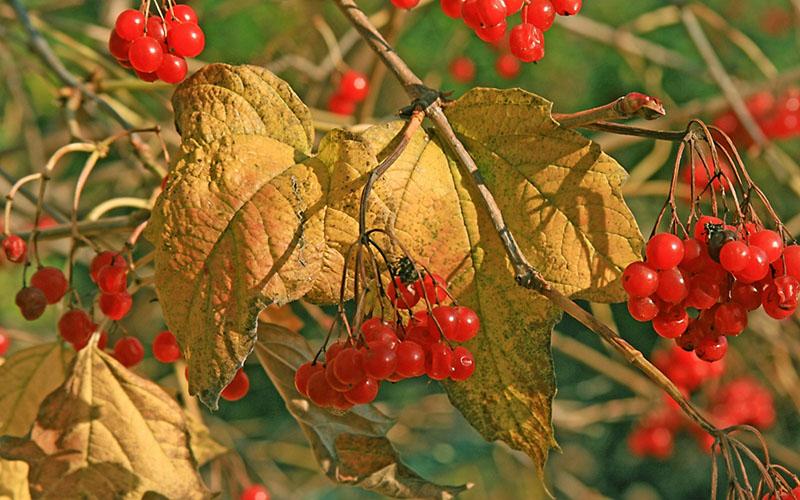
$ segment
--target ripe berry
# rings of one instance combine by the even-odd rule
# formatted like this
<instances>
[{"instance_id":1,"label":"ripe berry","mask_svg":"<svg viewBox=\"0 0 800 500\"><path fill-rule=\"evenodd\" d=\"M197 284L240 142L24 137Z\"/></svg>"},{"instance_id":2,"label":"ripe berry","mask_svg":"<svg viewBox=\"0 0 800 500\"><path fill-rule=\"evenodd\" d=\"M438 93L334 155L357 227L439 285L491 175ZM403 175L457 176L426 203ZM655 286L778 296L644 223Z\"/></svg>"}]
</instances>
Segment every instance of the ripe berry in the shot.
<instances>
[{"instance_id":1,"label":"ripe berry","mask_svg":"<svg viewBox=\"0 0 800 500\"><path fill-rule=\"evenodd\" d=\"M348 70L342 75L337 93L346 99L357 103L363 101L367 96L369 92L369 83L366 75L360 72L353 70Z\"/></svg>"},{"instance_id":2,"label":"ripe berry","mask_svg":"<svg viewBox=\"0 0 800 500\"><path fill-rule=\"evenodd\" d=\"M123 257L119 253L108 251L103 251L94 257L90 264L90 277L96 284L98 277L99 271L104 267L112 264L119 267L128 267Z\"/></svg>"},{"instance_id":3,"label":"ripe berry","mask_svg":"<svg viewBox=\"0 0 800 500\"><path fill-rule=\"evenodd\" d=\"M511 31L509 40L511 53L520 60L524 62L535 62L541 60L544 56L544 35L541 29L530 23L524 23L514 27Z\"/></svg>"},{"instance_id":4,"label":"ripe berry","mask_svg":"<svg viewBox=\"0 0 800 500\"><path fill-rule=\"evenodd\" d=\"M499 42L504 36L507 28L507 22L504 20L495 25L482 25L475 30L476 35L482 40L489 43Z\"/></svg>"},{"instance_id":5,"label":"ripe berry","mask_svg":"<svg viewBox=\"0 0 800 500\"><path fill-rule=\"evenodd\" d=\"M789 245L785 247L782 258L774 262L774 266L778 275L787 274L799 279L800 279L800 245Z\"/></svg>"},{"instance_id":6,"label":"ripe berry","mask_svg":"<svg viewBox=\"0 0 800 500\"><path fill-rule=\"evenodd\" d=\"M553 5L558 15L566 16L575 15L581 10L582 4L582 0L552 0Z\"/></svg>"},{"instance_id":7,"label":"ripe berry","mask_svg":"<svg viewBox=\"0 0 800 500\"><path fill-rule=\"evenodd\" d=\"M718 361L724 357L727 351L728 339L724 336L714 337L713 335L701 339L695 350L697 357L706 362L713 362Z\"/></svg>"},{"instance_id":8,"label":"ripe berry","mask_svg":"<svg viewBox=\"0 0 800 500\"><path fill-rule=\"evenodd\" d=\"M134 70L134 71L139 79L145 82L152 83L152 82L156 82L158 80L158 76L156 72L154 72L146 73Z\"/></svg>"},{"instance_id":9,"label":"ripe berry","mask_svg":"<svg viewBox=\"0 0 800 500\"><path fill-rule=\"evenodd\" d=\"M118 340L113 349L113 354L114 358L127 368L134 366L141 362L144 356L144 348L139 340L134 337L125 337L119 340Z\"/></svg>"},{"instance_id":10,"label":"ripe berry","mask_svg":"<svg viewBox=\"0 0 800 500\"><path fill-rule=\"evenodd\" d=\"M419 4L420 0L390 0L395 7L403 9L411 9L415 7Z\"/></svg>"},{"instance_id":11,"label":"ripe berry","mask_svg":"<svg viewBox=\"0 0 800 500\"><path fill-rule=\"evenodd\" d=\"M328 383L335 391L340 392L344 392L352 388L353 385L342 381L336 376L335 371L335 367L337 362L337 358L325 365L325 375Z\"/></svg>"},{"instance_id":12,"label":"ripe berry","mask_svg":"<svg viewBox=\"0 0 800 500\"><path fill-rule=\"evenodd\" d=\"M310 362L306 362L298 368L294 379L296 391L304 396L308 396L308 383L311 376L316 373L320 372L324 372L324 368L322 364L318 363L314 364Z\"/></svg>"},{"instance_id":13,"label":"ripe berry","mask_svg":"<svg viewBox=\"0 0 800 500\"><path fill-rule=\"evenodd\" d=\"M110 319L117 321L126 316L130 311L132 304L132 297L126 292L113 294L101 293L99 300L99 306L104 315Z\"/></svg>"},{"instance_id":14,"label":"ripe berry","mask_svg":"<svg viewBox=\"0 0 800 500\"><path fill-rule=\"evenodd\" d=\"M408 308L412 308L419 302L420 298L411 284L403 283L402 279L397 275L387 286L386 293L392 304L397 307Z\"/></svg>"},{"instance_id":15,"label":"ripe berry","mask_svg":"<svg viewBox=\"0 0 800 500\"><path fill-rule=\"evenodd\" d=\"M438 303L446 299L447 298L446 285L446 281L440 276L436 274L430 274L426 273L424 277L414 283L414 287L418 296L423 297L431 304Z\"/></svg>"},{"instance_id":16,"label":"ripe berry","mask_svg":"<svg viewBox=\"0 0 800 500\"><path fill-rule=\"evenodd\" d=\"M236 373L232 380L228 384L221 393L221 397L228 401L236 401L241 399L248 393L250 384L247 374L246 374L241 367Z\"/></svg>"},{"instance_id":17,"label":"ripe berry","mask_svg":"<svg viewBox=\"0 0 800 500\"><path fill-rule=\"evenodd\" d=\"M115 32L123 39L132 41L140 37L144 34L145 22L145 16L139 11L131 9L127 9L120 13L117 18L115 24Z\"/></svg>"},{"instance_id":18,"label":"ripe berry","mask_svg":"<svg viewBox=\"0 0 800 500\"><path fill-rule=\"evenodd\" d=\"M434 335L440 332L444 337L449 339L455 335L458 328L458 322L459 318L455 307L451 306L437 306L432 309L431 314L432 320L428 322L428 328Z\"/></svg>"},{"instance_id":19,"label":"ripe berry","mask_svg":"<svg viewBox=\"0 0 800 500\"><path fill-rule=\"evenodd\" d=\"M193 8L187 5L176 5L167 11L165 17L168 24L173 25L180 23L198 23L198 17Z\"/></svg>"},{"instance_id":20,"label":"ripe berry","mask_svg":"<svg viewBox=\"0 0 800 500\"><path fill-rule=\"evenodd\" d=\"M669 233L660 233L653 236L648 242L646 248L647 264L657 270L671 269L676 267L680 263L684 255L683 241L674 235Z\"/></svg>"},{"instance_id":21,"label":"ripe berry","mask_svg":"<svg viewBox=\"0 0 800 500\"><path fill-rule=\"evenodd\" d=\"M155 39L160 43L164 43L166 39L167 33L167 28L162 20L157 16L148 16L146 23L146 35Z\"/></svg>"},{"instance_id":22,"label":"ripe berry","mask_svg":"<svg viewBox=\"0 0 800 500\"><path fill-rule=\"evenodd\" d=\"M425 373L425 353L422 347L418 344L412 341L403 341L398 345L396 350L397 356L397 362L396 373L405 378L410 378L419 376Z\"/></svg>"},{"instance_id":23,"label":"ripe berry","mask_svg":"<svg viewBox=\"0 0 800 500\"><path fill-rule=\"evenodd\" d=\"M267 489L262 485L257 484L250 486L243 491L239 497L239 500L270 500L270 495Z\"/></svg>"},{"instance_id":24,"label":"ripe berry","mask_svg":"<svg viewBox=\"0 0 800 500\"><path fill-rule=\"evenodd\" d=\"M181 356L180 348L173 333L169 331L163 331L157 335L153 342L152 347L153 356L159 361L163 363L171 363L177 361Z\"/></svg>"},{"instance_id":25,"label":"ripe berry","mask_svg":"<svg viewBox=\"0 0 800 500\"><path fill-rule=\"evenodd\" d=\"M719 254L719 262L725 270L732 273L740 271L744 269L749 261L750 253L750 249L748 245L741 241L730 241L723 246Z\"/></svg>"},{"instance_id":26,"label":"ripe berry","mask_svg":"<svg viewBox=\"0 0 800 500\"><path fill-rule=\"evenodd\" d=\"M688 329L689 318L685 309L680 306L675 306L660 312L652 321L652 325L657 334L665 338L672 339L676 338L682 335Z\"/></svg>"},{"instance_id":27,"label":"ripe berry","mask_svg":"<svg viewBox=\"0 0 800 500\"><path fill-rule=\"evenodd\" d=\"M64 313L59 320L58 325L58 330L60 335L64 340L73 344L85 344L95 329L95 325L90 317L85 311L78 309L73 309Z\"/></svg>"},{"instance_id":28,"label":"ripe berry","mask_svg":"<svg viewBox=\"0 0 800 500\"><path fill-rule=\"evenodd\" d=\"M646 427L635 430L628 438L628 444L629 448L634 455L641 456L650 456L660 459L666 459L672 454L674 442L674 437L671 430L662 426L655 426L651 427Z\"/></svg>"},{"instance_id":29,"label":"ripe berry","mask_svg":"<svg viewBox=\"0 0 800 500\"><path fill-rule=\"evenodd\" d=\"M147 36L142 36L133 40L129 49L128 59L135 70L145 74L155 72L162 63L164 53L161 44L154 38Z\"/></svg>"},{"instance_id":30,"label":"ripe berry","mask_svg":"<svg viewBox=\"0 0 800 500\"><path fill-rule=\"evenodd\" d=\"M682 272L677 267L663 270L658 273L658 287L656 291L657 296L665 302L677 304L687 297L688 293L688 288Z\"/></svg>"},{"instance_id":31,"label":"ripe berry","mask_svg":"<svg viewBox=\"0 0 800 500\"><path fill-rule=\"evenodd\" d=\"M201 53L205 46L205 37L201 28L196 23L184 23L173 25L169 31L167 37L167 44L173 50L176 55L184 57L195 57ZM155 71L157 66L150 71Z\"/></svg>"},{"instance_id":32,"label":"ripe berry","mask_svg":"<svg viewBox=\"0 0 800 500\"><path fill-rule=\"evenodd\" d=\"M320 407L330 407L338 398L336 391L330 386L325 375L324 371L318 371L310 376L307 385L307 391L309 399Z\"/></svg>"},{"instance_id":33,"label":"ripe berry","mask_svg":"<svg viewBox=\"0 0 800 500\"><path fill-rule=\"evenodd\" d=\"M762 293L762 304L765 312L772 318L780 320L787 318L793 314L797 307L797 302L787 302L779 293L777 288L774 283L766 287Z\"/></svg>"},{"instance_id":34,"label":"ripe berry","mask_svg":"<svg viewBox=\"0 0 800 500\"><path fill-rule=\"evenodd\" d=\"M743 306L747 311L751 311L757 309L761 306L761 292L757 286L751 284L735 281L731 288L731 300Z\"/></svg>"},{"instance_id":35,"label":"ripe berry","mask_svg":"<svg viewBox=\"0 0 800 500\"><path fill-rule=\"evenodd\" d=\"M525 0L505 0L506 7L507 11L507 15L510 16L518 12L522 9Z\"/></svg>"},{"instance_id":36,"label":"ripe berry","mask_svg":"<svg viewBox=\"0 0 800 500\"><path fill-rule=\"evenodd\" d=\"M100 334L97 344L97 348L103 351L106 347L108 342L108 336L107 332L103 331ZM72 345L75 351L80 351L88 345L91 335L89 335L83 340L79 342L73 342ZM96 329L97 325L93 325L92 330Z\"/></svg>"},{"instance_id":37,"label":"ripe berry","mask_svg":"<svg viewBox=\"0 0 800 500\"><path fill-rule=\"evenodd\" d=\"M354 114L356 107L356 103L339 93L335 93L329 98L328 105L328 110L333 113L348 116Z\"/></svg>"},{"instance_id":38,"label":"ripe berry","mask_svg":"<svg viewBox=\"0 0 800 500\"><path fill-rule=\"evenodd\" d=\"M36 271L31 278L31 286L38 288L45 294L48 304L55 304L65 295L68 289L69 285L63 273L60 269L53 267L42 267Z\"/></svg>"},{"instance_id":39,"label":"ripe berry","mask_svg":"<svg viewBox=\"0 0 800 500\"><path fill-rule=\"evenodd\" d=\"M464 21L466 25L470 28L474 30L479 29L481 26L478 10L477 0L466 0L463 4L461 13Z\"/></svg>"},{"instance_id":40,"label":"ripe berry","mask_svg":"<svg viewBox=\"0 0 800 500\"><path fill-rule=\"evenodd\" d=\"M414 341L425 349L429 348L429 346L438 342L441 341L441 335L435 325L432 329L429 325L432 323L426 322L422 325L413 325L408 327L406 333L404 340Z\"/></svg>"},{"instance_id":41,"label":"ripe berry","mask_svg":"<svg viewBox=\"0 0 800 500\"><path fill-rule=\"evenodd\" d=\"M642 262L633 262L627 266L622 275L622 285L630 297L646 297L655 293L658 287L658 273Z\"/></svg>"},{"instance_id":42,"label":"ripe berry","mask_svg":"<svg viewBox=\"0 0 800 500\"><path fill-rule=\"evenodd\" d=\"M466 342L473 338L477 333L480 327L480 321L476 312L470 308L465 306L456 306L454 308L457 319L457 327L455 331L451 333L451 336L447 337L450 340L457 342Z\"/></svg>"},{"instance_id":43,"label":"ripe berry","mask_svg":"<svg viewBox=\"0 0 800 500\"><path fill-rule=\"evenodd\" d=\"M454 80L460 83L469 83L474 80L476 73L476 67L474 62L469 58L465 56L461 56L454 59L449 66L449 72Z\"/></svg>"},{"instance_id":44,"label":"ripe berry","mask_svg":"<svg viewBox=\"0 0 800 500\"><path fill-rule=\"evenodd\" d=\"M461 346L457 346L453 351L451 361L451 369L450 378L455 381L463 381L468 379L475 371L475 362L473 354L467 349Z\"/></svg>"},{"instance_id":45,"label":"ripe berry","mask_svg":"<svg viewBox=\"0 0 800 500\"><path fill-rule=\"evenodd\" d=\"M556 13L553 5L550 0L533 0L528 7L526 21L542 31L547 31L552 25L554 21Z\"/></svg>"},{"instance_id":46,"label":"ripe berry","mask_svg":"<svg viewBox=\"0 0 800 500\"><path fill-rule=\"evenodd\" d=\"M444 380L451 374L452 357L453 353L449 346L444 342L440 342L432 345L426 355L426 372L429 378L436 380Z\"/></svg>"},{"instance_id":47,"label":"ripe berry","mask_svg":"<svg viewBox=\"0 0 800 500\"><path fill-rule=\"evenodd\" d=\"M325 362L329 363L335 359L342 350L349 346L345 341L338 341L328 346L325 352Z\"/></svg>"},{"instance_id":48,"label":"ripe berry","mask_svg":"<svg viewBox=\"0 0 800 500\"><path fill-rule=\"evenodd\" d=\"M385 325L381 325L377 327L369 329L369 331L364 333L364 337L367 343L376 341L386 343L390 349L394 350L399 340L393 328ZM362 332L364 329L362 324L362 326Z\"/></svg>"},{"instance_id":49,"label":"ripe berry","mask_svg":"<svg viewBox=\"0 0 800 500\"><path fill-rule=\"evenodd\" d=\"M109 51L116 59L127 61L131 41L123 39L115 30L112 30L110 35L108 45Z\"/></svg>"},{"instance_id":50,"label":"ripe berry","mask_svg":"<svg viewBox=\"0 0 800 500\"><path fill-rule=\"evenodd\" d=\"M454 19L457 19L461 17L462 7L464 0L440 0L440 6L445 15Z\"/></svg>"},{"instance_id":51,"label":"ripe berry","mask_svg":"<svg viewBox=\"0 0 800 500\"><path fill-rule=\"evenodd\" d=\"M759 247L755 246L750 246L750 256L747 265L740 271L734 274L735 278L740 281L747 283L754 283L766 277L769 271L770 266L767 260L767 255L765 251Z\"/></svg>"},{"instance_id":52,"label":"ripe berry","mask_svg":"<svg viewBox=\"0 0 800 500\"><path fill-rule=\"evenodd\" d=\"M779 301L779 305L787 307L792 306L796 306L798 302L798 293L800 293L800 282L792 276L783 276L779 277L776 277L771 284L767 286L768 293L775 293Z\"/></svg>"},{"instance_id":53,"label":"ripe berry","mask_svg":"<svg viewBox=\"0 0 800 500\"><path fill-rule=\"evenodd\" d=\"M705 246L701 243L693 238L688 238L683 240L684 250L684 256L680 264L680 266L691 272L695 272L695 266L699 263L699 259L705 254L706 250Z\"/></svg>"},{"instance_id":54,"label":"ripe berry","mask_svg":"<svg viewBox=\"0 0 800 500\"><path fill-rule=\"evenodd\" d=\"M365 373L371 378L378 380L383 380L389 377L395 372L397 364L397 355L392 346L384 342L375 341L368 343L367 348L364 352L363 357L363 365Z\"/></svg>"},{"instance_id":55,"label":"ripe berry","mask_svg":"<svg viewBox=\"0 0 800 500\"><path fill-rule=\"evenodd\" d=\"M519 75L521 67L519 60L511 54L502 54L497 59L495 65L495 70L500 77L507 79L514 79Z\"/></svg>"},{"instance_id":56,"label":"ripe berry","mask_svg":"<svg viewBox=\"0 0 800 500\"><path fill-rule=\"evenodd\" d=\"M3 249L7 259L11 262L16 263L20 263L24 261L27 253L27 245L23 239L16 235L7 235L2 243Z\"/></svg>"},{"instance_id":57,"label":"ripe berry","mask_svg":"<svg viewBox=\"0 0 800 500\"><path fill-rule=\"evenodd\" d=\"M99 288L103 293L112 294L125 292L127 288L127 267L122 267L114 265L106 265L97 273L97 284Z\"/></svg>"},{"instance_id":58,"label":"ripe berry","mask_svg":"<svg viewBox=\"0 0 800 500\"><path fill-rule=\"evenodd\" d=\"M334 373L336 377L345 384L354 385L361 383L366 377L363 362L363 353L354 347L349 347L342 350L336 357L336 361L334 367Z\"/></svg>"},{"instance_id":59,"label":"ripe berry","mask_svg":"<svg viewBox=\"0 0 800 500\"><path fill-rule=\"evenodd\" d=\"M651 297L630 297L627 303L628 311L634 319L641 322L650 321L658 315L659 311L659 307Z\"/></svg>"},{"instance_id":60,"label":"ripe berry","mask_svg":"<svg viewBox=\"0 0 800 500\"><path fill-rule=\"evenodd\" d=\"M735 302L730 302L721 305L716 309L714 323L715 329L719 332L725 335L738 335L747 327L747 312L743 306Z\"/></svg>"},{"instance_id":61,"label":"ripe berry","mask_svg":"<svg viewBox=\"0 0 800 500\"><path fill-rule=\"evenodd\" d=\"M15 303L19 308L22 315L25 319L31 321L39 318L45 311L47 304L47 297L41 290L35 287L24 287L16 294Z\"/></svg>"},{"instance_id":62,"label":"ripe berry","mask_svg":"<svg viewBox=\"0 0 800 500\"><path fill-rule=\"evenodd\" d=\"M777 232L769 230L762 230L750 235L749 245L758 247L765 251L769 263L774 262L780 258L784 250L783 240Z\"/></svg>"},{"instance_id":63,"label":"ripe berry","mask_svg":"<svg viewBox=\"0 0 800 500\"><path fill-rule=\"evenodd\" d=\"M368 377L348 391L344 393L345 399L353 405L370 403L375 399L379 390L380 384L381 383L372 378Z\"/></svg>"},{"instance_id":64,"label":"ripe berry","mask_svg":"<svg viewBox=\"0 0 800 500\"><path fill-rule=\"evenodd\" d=\"M162 62L156 71L156 74L159 79L167 83L176 84L183 81L188 71L188 67L184 58L171 54L164 54Z\"/></svg>"},{"instance_id":65,"label":"ripe berry","mask_svg":"<svg viewBox=\"0 0 800 500\"><path fill-rule=\"evenodd\" d=\"M477 0L477 12L481 24L485 26L493 26L505 22L507 15L506 5L504 0Z\"/></svg>"},{"instance_id":66,"label":"ripe berry","mask_svg":"<svg viewBox=\"0 0 800 500\"><path fill-rule=\"evenodd\" d=\"M3 332L0 331L0 356L4 356L8 350L10 346L11 341L9 337Z\"/></svg>"}]
</instances>

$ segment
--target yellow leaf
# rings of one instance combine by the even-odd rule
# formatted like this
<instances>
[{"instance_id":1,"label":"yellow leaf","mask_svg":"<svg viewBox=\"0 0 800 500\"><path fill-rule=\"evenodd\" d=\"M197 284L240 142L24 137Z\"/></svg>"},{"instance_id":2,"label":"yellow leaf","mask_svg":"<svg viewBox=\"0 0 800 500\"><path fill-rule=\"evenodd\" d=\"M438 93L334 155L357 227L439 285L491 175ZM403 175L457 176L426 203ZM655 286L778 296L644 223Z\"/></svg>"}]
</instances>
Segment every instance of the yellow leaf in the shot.
<instances>
[{"instance_id":1,"label":"yellow leaf","mask_svg":"<svg viewBox=\"0 0 800 500\"><path fill-rule=\"evenodd\" d=\"M30 500L27 476L28 476L28 465L20 461L9 461L0 459L0 500Z\"/></svg>"},{"instance_id":2,"label":"yellow leaf","mask_svg":"<svg viewBox=\"0 0 800 500\"><path fill-rule=\"evenodd\" d=\"M303 320L298 317L292 310L291 306L287 304L283 306L272 305L268 307L260 314L259 321L268 323L277 324L295 332L299 332L303 328L304 324Z\"/></svg>"},{"instance_id":3,"label":"yellow leaf","mask_svg":"<svg viewBox=\"0 0 800 500\"><path fill-rule=\"evenodd\" d=\"M211 435L211 432L202 420L195 417L189 412L184 412L190 436L190 442L192 453L197 461L198 466L202 467L204 465L229 451L226 447L217 442Z\"/></svg>"},{"instance_id":4,"label":"yellow leaf","mask_svg":"<svg viewBox=\"0 0 800 500\"><path fill-rule=\"evenodd\" d=\"M30 467L29 478L31 494L35 498L72 498L76 497L138 499L146 495L158 495L170 498L210 498L196 469L196 463L189 448L189 433L180 407L154 383L139 377L126 369L110 356L95 348L86 348L78 353L62 386L44 400L30 434L26 438L0 437L0 456L7 459L26 461Z\"/></svg>"},{"instance_id":5,"label":"yellow leaf","mask_svg":"<svg viewBox=\"0 0 800 500\"><path fill-rule=\"evenodd\" d=\"M361 405L343 413L335 413L318 407L299 394L294 387L294 374L300 365L313 358L313 352L304 338L278 325L261 324L259 328L259 341L256 345L256 353L263 367L285 401L288 409L310 441L314 453L323 470L330 479L339 483L357 486L396 498L432 498L449 499L466 489L470 486L442 486L427 481L401 462L397 452L385 436L393 422L371 405Z\"/></svg>"}]
</instances>

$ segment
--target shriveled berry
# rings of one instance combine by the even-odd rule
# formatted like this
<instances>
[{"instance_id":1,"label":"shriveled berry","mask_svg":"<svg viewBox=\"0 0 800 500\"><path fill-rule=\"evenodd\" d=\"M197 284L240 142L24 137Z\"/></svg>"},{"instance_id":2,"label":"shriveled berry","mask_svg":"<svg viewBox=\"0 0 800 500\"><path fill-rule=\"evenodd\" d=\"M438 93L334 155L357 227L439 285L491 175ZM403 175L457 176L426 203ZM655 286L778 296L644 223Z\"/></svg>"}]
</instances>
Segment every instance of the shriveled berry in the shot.
<instances>
[{"instance_id":1,"label":"shriveled berry","mask_svg":"<svg viewBox=\"0 0 800 500\"><path fill-rule=\"evenodd\" d=\"M515 57L524 62L535 62L541 60L544 56L544 35L542 29L530 23L523 23L512 28L509 38L509 44L511 52Z\"/></svg>"},{"instance_id":2,"label":"shriveled berry","mask_svg":"<svg viewBox=\"0 0 800 500\"><path fill-rule=\"evenodd\" d=\"M731 288L731 300L743 306L746 310L751 311L757 309L761 306L761 290L753 284L735 281Z\"/></svg>"},{"instance_id":3,"label":"shriveled berry","mask_svg":"<svg viewBox=\"0 0 800 500\"><path fill-rule=\"evenodd\" d=\"M23 287L16 295L15 302L24 318L30 321L37 319L44 313L47 305L47 299L44 293L39 289L35 287Z\"/></svg>"},{"instance_id":4,"label":"shriveled berry","mask_svg":"<svg viewBox=\"0 0 800 500\"><path fill-rule=\"evenodd\" d=\"M717 331L725 335L739 335L746 327L748 322L746 309L741 305L735 302L728 302L719 306L716 310L714 324Z\"/></svg>"},{"instance_id":5,"label":"shriveled berry","mask_svg":"<svg viewBox=\"0 0 800 500\"><path fill-rule=\"evenodd\" d=\"M32 276L30 282L32 286L40 289L46 296L48 304L54 304L60 301L67 292L69 285L67 280L63 273L60 269L53 267L41 267Z\"/></svg>"},{"instance_id":6,"label":"shriveled berry","mask_svg":"<svg viewBox=\"0 0 800 500\"><path fill-rule=\"evenodd\" d=\"M220 395L224 399L228 401L236 401L241 399L248 393L250 385L249 378L242 368L239 368L233 378L223 390Z\"/></svg>"},{"instance_id":7,"label":"shriveled berry","mask_svg":"<svg viewBox=\"0 0 800 500\"><path fill-rule=\"evenodd\" d=\"M11 234L5 237L2 243L3 248L6 258L11 262L16 263L20 263L25 260L27 253L27 245L23 239L16 235Z\"/></svg>"}]
</instances>

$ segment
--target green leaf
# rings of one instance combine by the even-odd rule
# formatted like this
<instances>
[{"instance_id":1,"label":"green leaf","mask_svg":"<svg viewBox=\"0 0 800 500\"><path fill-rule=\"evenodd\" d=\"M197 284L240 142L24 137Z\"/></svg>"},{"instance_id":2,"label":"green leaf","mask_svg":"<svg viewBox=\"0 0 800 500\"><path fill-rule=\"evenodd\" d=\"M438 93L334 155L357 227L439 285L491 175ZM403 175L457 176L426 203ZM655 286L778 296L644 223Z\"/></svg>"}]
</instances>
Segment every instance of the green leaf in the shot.
<instances>
[{"instance_id":1,"label":"green leaf","mask_svg":"<svg viewBox=\"0 0 800 500\"><path fill-rule=\"evenodd\" d=\"M259 341L256 346L256 353L267 374L285 401L288 409L308 438L318 462L328 477L335 482L357 486L385 495L397 498L432 498L449 499L470 487L468 486L442 486L429 482L402 463L396 451L385 435L394 423L371 405L362 405L345 412L333 412L318 407L299 394L294 387L294 374L299 366L314 357L313 351L302 337L278 325L262 324L259 328Z\"/></svg>"}]
</instances>

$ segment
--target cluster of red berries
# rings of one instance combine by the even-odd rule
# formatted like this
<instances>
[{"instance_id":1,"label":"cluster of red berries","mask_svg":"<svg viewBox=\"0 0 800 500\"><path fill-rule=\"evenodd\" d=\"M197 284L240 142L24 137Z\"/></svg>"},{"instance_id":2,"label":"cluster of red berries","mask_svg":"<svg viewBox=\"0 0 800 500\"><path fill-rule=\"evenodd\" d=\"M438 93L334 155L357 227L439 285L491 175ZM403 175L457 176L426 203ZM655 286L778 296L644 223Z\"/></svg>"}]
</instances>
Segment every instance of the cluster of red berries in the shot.
<instances>
[{"instance_id":1,"label":"cluster of red berries","mask_svg":"<svg viewBox=\"0 0 800 500\"><path fill-rule=\"evenodd\" d=\"M448 297L443 278L428 273L422 279L407 284L396 276L385 293L395 306L410 309L422 300L429 304L438 304L431 308L414 312L407 323L390 324L377 317L370 318L361 325L359 340L349 339L333 343L326 349L324 364L316 361L304 363L295 374L295 388L318 406L346 410L354 405L370 403L376 398L382 381L395 382L424 375L434 380L446 380L462 381L469 378L476 368L473 354L462 346L451 347L448 342L465 342L476 336L480 325L478 315L466 306L440 305Z\"/></svg>"},{"instance_id":2,"label":"cluster of red berries","mask_svg":"<svg viewBox=\"0 0 800 500\"><path fill-rule=\"evenodd\" d=\"M765 91L754 94L745 100L748 110L766 136L771 139L784 139L794 137L800 134L800 89L790 88L777 97L773 93ZM728 110L716 118L713 124L732 138L735 143L748 146L753 143L752 139L732 110Z\"/></svg>"},{"instance_id":3,"label":"cluster of red berries","mask_svg":"<svg viewBox=\"0 0 800 500\"><path fill-rule=\"evenodd\" d=\"M98 306L105 316L112 320L119 321L129 313L133 302L132 297L127 291L128 264L120 254L109 251L103 251L96 255L90 265L90 278L98 287L101 293L98 299Z\"/></svg>"},{"instance_id":4,"label":"cluster of red berries","mask_svg":"<svg viewBox=\"0 0 800 500\"><path fill-rule=\"evenodd\" d=\"M119 14L109 39L109 51L123 67L133 68L140 80L148 82L159 80L173 84L181 82L186 76L188 68L185 58L197 57L205 48L205 36L198 24L198 18L195 12L190 6L173 4L164 14L150 15L144 10L149 3L143 3L140 10L128 9Z\"/></svg>"},{"instance_id":5,"label":"cluster of red berries","mask_svg":"<svg viewBox=\"0 0 800 500\"><path fill-rule=\"evenodd\" d=\"M651 321L655 332L665 338L674 339L679 346L688 351L694 351L701 360L712 362L721 359L727 351L727 337L739 335L747 326L749 312L762 307L769 316L779 320L789 317L797 309L800 286L800 245L784 246L783 238L777 232L749 223L737 227L725 224L720 218L702 215L695 225L693 235L682 240L671 233L660 233L653 236L647 244L645 261L631 263L623 273L622 283L628 295L628 311L638 321Z\"/></svg>"},{"instance_id":6,"label":"cluster of red berries","mask_svg":"<svg viewBox=\"0 0 800 500\"><path fill-rule=\"evenodd\" d=\"M30 286L25 286L17 293L15 301L25 319L31 321L40 318L48 305L56 304L62 299L69 289L69 283L61 270L54 267L41 267L31 276Z\"/></svg>"},{"instance_id":7,"label":"cluster of red berries","mask_svg":"<svg viewBox=\"0 0 800 500\"><path fill-rule=\"evenodd\" d=\"M716 426L723 428L736 425L750 425L759 429L766 429L773 425L776 417L773 399L769 391L753 379L744 377L722 384L708 396L710 417ZM696 439L702 451L709 452L713 443L713 437L696 425L684 419L675 402L668 398L667 403L642 418L635 426L628 438L628 446L633 454L643 457L647 456L662 460L671 457L676 434L685 429ZM688 397L703 388L711 389L718 385L710 383L723 374L724 367L722 363L707 364L677 346L671 349L658 352L653 355L654 364L674 382Z\"/></svg>"},{"instance_id":8,"label":"cluster of red berries","mask_svg":"<svg viewBox=\"0 0 800 500\"><path fill-rule=\"evenodd\" d=\"M780 500L795 500L800 499L800 485L795 487L789 492L785 492L780 495ZM765 495L761 500L775 500L778 498L774 495Z\"/></svg>"},{"instance_id":9,"label":"cluster of red berries","mask_svg":"<svg viewBox=\"0 0 800 500\"><path fill-rule=\"evenodd\" d=\"M342 115L352 115L355 111L356 105L366 99L369 93L369 82L367 78L364 74L354 70L348 70L341 75L337 90L330 98L328 102L328 110L334 113Z\"/></svg>"}]
</instances>

